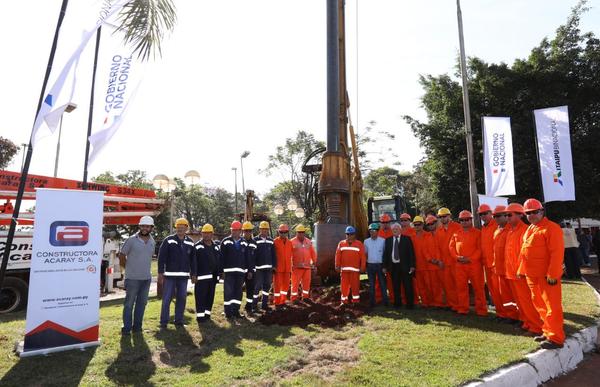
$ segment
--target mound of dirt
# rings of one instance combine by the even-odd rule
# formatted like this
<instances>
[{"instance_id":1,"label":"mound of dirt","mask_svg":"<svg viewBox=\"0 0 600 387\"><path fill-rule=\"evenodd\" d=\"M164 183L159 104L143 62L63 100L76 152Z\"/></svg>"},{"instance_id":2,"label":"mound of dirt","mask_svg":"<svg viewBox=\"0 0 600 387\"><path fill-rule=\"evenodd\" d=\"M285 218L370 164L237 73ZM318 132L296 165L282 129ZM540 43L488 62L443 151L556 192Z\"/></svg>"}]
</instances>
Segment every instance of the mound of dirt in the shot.
<instances>
[{"instance_id":1,"label":"mound of dirt","mask_svg":"<svg viewBox=\"0 0 600 387\"><path fill-rule=\"evenodd\" d=\"M341 294L339 286L326 288L313 288L311 291L311 298L303 301L298 301L290 303L279 309L275 309L261 316L258 321L266 325L299 326L304 327L310 324L320 325L326 327L332 327L341 326L357 319L365 314L369 311L368 289L361 289L360 296L360 302L346 305L340 305L341 301Z\"/></svg>"}]
</instances>

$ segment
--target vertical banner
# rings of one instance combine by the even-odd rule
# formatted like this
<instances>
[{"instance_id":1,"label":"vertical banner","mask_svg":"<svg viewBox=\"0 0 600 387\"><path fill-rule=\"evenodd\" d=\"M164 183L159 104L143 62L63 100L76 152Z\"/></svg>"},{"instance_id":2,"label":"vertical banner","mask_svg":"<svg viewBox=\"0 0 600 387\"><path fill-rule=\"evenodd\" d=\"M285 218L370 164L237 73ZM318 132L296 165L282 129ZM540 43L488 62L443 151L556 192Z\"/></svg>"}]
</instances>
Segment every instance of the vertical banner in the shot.
<instances>
[{"instance_id":1,"label":"vertical banner","mask_svg":"<svg viewBox=\"0 0 600 387\"><path fill-rule=\"evenodd\" d=\"M534 110L541 180L544 196L544 202L559 201L575 201L575 190L570 137L568 106L559 106L550 108Z\"/></svg>"},{"instance_id":2,"label":"vertical banner","mask_svg":"<svg viewBox=\"0 0 600 387\"><path fill-rule=\"evenodd\" d=\"M478 194L478 200L480 205L485 204L489 205L492 209L493 210L496 206L501 205L507 206L508 204L508 199L503 197L492 197Z\"/></svg>"},{"instance_id":3,"label":"vertical banner","mask_svg":"<svg viewBox=\"0 0 600 387\"><path fill-rule=\"evenodd\" d=\"M103 29L100 47L96 86L99 91L95 97L94 108L94 116L93 132L89 139L91 148L88 165L93 163L101 151L112 138L122 124L143 77L145 70L145 64L133 53L133 49L124 45L124 32L118 31L112 24L106 24Z\"/></svg>"},{"instance_id":4,"label":"vertical banner","mask_svg":"<svg viewBox=\"0 0 600 387\"><path fill-rule=\"evenodd\" d=\"M486 195L492 197L506 195L515 195L514 169L512 139L510 117L483 117L482 121L484 164Z\"/></svg>"},{"instance_id":5,"label":"vertical banner","mask_svg":"<svg viewBox=\"0 0 600 387\"><path fill-rule=\"evenodd\" d=\"M69 190L37 189L35 220L24 346L19 356L23 357L89 346L99 345L99 296L102 247L103 192Z\"/></svg>"}]
</instances>

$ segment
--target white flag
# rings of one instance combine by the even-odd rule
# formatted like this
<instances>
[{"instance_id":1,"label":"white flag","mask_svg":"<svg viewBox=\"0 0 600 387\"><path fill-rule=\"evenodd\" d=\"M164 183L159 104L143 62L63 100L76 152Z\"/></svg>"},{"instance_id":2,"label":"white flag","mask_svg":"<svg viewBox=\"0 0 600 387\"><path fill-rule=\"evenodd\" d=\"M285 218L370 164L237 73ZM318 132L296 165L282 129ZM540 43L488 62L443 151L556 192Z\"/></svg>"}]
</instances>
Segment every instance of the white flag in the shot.
<instances>
[{"instance_id":1,"label":"white flag","mask_svg":"<svg viewBox=\"0 0 600 387\"><path fill-rule=\"evenodd\" d=\"M489 205L492 210L497 206L500 205L508 206L508 199L503 197L492 197L479 194L478 197L479 205L485 204Z\"/></svg>"},{"instance_id":2,"label":"white flag","mask_svg":"<svg viewBox=\"0 0 600 387\"><path fill-rule=\"evenodd\" d=\"M570 138L568 106L561 106L549 108L534 110L541 177L545 202L558 201L575 201L575 190Z\"/></svg>"},{"instance_id":3,"label":"white flag","mask_svg":"<svg viewBox=\"0 0 600 387\"><path fill-rule=\"evenodd\" d=\"M46 93L42 104L37 114L31 136L32 147L36 145L37 141L54 133L60 121L60 117L72 99L76 88L76 76L77 64L82 53L97 30L104 23L113 20L126 2L126 0L108 1L89 0L74 3L74 8L68 7L65 24L61 29L61 34L64 38L59 39L59 46L64 42L66 47L57 49L59 58L62 53L67 59L62 63L58 59L53 66L54 69L60 70L57 76L51 74L50 78L53 82L50 91ZM83 32L81 40L74 45L69 40L72 35ZM69 94L62 93L69 83L71 85Z\"/></svg>"},{"instance_id":4,"label":"white flag","mask_svg":"<svg viewBox=\"0 0 600 387\"><path fill-rule=\"evenodd\" d=\"M88 166L92 164L120 127L126 115L143 77L145 69L145 63L140 60L133 53L133 49L123 46L123 36L121 32L115 32L115 28L107 25L102 37L97 74L96 90L98 90L94 103L93 132L89 138L91 149L88 161Z\"/></svg>"},{"instance_id":5,"label":"white flag","mask_svg":"<svg viewBox=\"0 0 600 387\"><path fill-rule=\"evenodd\" d=\"M512 139L510 117L483 117L483 141L484 167L486 195L492 197L506 195L513 195L516 193L515 188L513 154Z\"/></svg>"}]
</instances>

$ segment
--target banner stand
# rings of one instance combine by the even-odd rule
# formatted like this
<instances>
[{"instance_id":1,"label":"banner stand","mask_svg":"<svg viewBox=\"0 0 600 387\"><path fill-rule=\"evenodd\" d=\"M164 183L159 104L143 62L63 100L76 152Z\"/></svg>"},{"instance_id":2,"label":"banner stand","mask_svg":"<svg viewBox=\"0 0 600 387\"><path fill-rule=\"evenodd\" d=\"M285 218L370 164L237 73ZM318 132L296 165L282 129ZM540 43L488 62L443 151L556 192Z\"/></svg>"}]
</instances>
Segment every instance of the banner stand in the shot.
<instances>
[{"instance_id":1,"label":"banner stand","mask_svg":"<svg viewBox=\"0 0 600 387\"><path fill-rule=\"evenodd\" d=\"M15 346L15 351L20 358L43 355L44 356L48 355L52 353L66 351L75 349L79 349L83 352L86 348L93 347L97 347L101 345L101 340L99 339L98 341L88 342L57 347L46 348L37 350L24 351L24 341L17 342Z\"/></svg>"}]
</instances>

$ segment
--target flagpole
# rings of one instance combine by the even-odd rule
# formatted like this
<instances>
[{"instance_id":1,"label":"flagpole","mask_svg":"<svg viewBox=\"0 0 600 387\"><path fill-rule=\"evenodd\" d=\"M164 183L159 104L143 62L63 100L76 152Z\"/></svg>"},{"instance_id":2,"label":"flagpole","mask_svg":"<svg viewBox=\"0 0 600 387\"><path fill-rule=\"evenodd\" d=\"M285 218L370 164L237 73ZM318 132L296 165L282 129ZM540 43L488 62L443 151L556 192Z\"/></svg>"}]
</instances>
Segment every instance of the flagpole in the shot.
<instances>
[{"instance_id":1,"label":"flagpole","mask_svg":"<svg viewBox=\"0 0 600 387\"><path fill-rule=\"evenodd\" d=\"M462 14L460 4L460 0L457 0L457 14L459 35L460 51L460 58L462 81L464 114L467 150L470 196L471 208L476 225L481 224L477 213L478 205L478 201L474 162L470 110L468 88L468 82L466 66L466 61L463 31Z\"/></svg>"},{"instance_id":2,"label":"flagpole","mask_svg":"<svg viewBox=\"0 0 600 387\"><path fill-rule=\"evenodd\" d=\"M3 254L0 269L0 289L2 289L6 270L13 240L17 225L26 182L32 156L32 142L30 137L27 152L22 170L15 204L10 226L6 241L6 247ZM52 68L55 54L57 46L60 29L67 9L68 0L63 0L62 3L50 53L42 86L39 100L34 120L34 125L41 108L45 93L46 88ZM33 127L32 132L33 135Z\"/></svg>"},{"instance_id":3,"label":"flagpole","mask_svg":"<svg viewBox=\"0 0 600 387\"><path fill-rule=\"evenodd\" d=\"M88 125L86 139L85 161L84 163L83 182L82 187L85 191L87 189L88 169L88 165L90 145L90 141L89 139L91 135L93 118L94 101L96 73L97 69L98 57L101 35L101 26L97 28L96 36L96 40L94 58L92 78L90 100L88 120Z\"/></svg>"}]
</instances>

